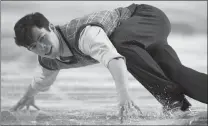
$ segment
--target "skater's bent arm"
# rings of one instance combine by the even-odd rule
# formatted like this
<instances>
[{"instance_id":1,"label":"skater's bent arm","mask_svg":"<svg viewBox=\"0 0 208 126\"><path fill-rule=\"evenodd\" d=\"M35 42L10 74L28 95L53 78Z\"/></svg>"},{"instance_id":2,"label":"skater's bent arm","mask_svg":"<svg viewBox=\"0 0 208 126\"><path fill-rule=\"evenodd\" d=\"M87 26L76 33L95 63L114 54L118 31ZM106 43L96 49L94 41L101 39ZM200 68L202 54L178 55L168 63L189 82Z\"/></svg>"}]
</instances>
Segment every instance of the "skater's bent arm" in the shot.
<instances>
[{"instance_id":1,"label":"skater's bent arm","mask_svg":"<svg viewBox=\"0 0 208 126\"><path fill-rule=\"evenodd\" d=\"M108 63L108 68L114 79L116 85L116 89L118 94L121 101L119 101L123 103L128 99L129 99L128 87L127 83L128 85L128 74L125 62L123 58L117 58L119 59L114 59L110 60L109 65Z\"/></svg>"},{"instance_id":2,"label":"skater's bent arm","mask_svg":"<svg viewBox=\"0 0 208 126\"><path fill-rule=\"evenodd\" d=\"M121 101L127 100L128 96L129 98L127 85L128 81L128 74L125 62L125 58L119 54L115 48L112 44L108 37L102 28L97 26L87 26L82 32L80 36L79 43L79 49L84 53L88 55L102 63L105 67L107 67L112 75L115 82L117 91Z\"/></svg>"},{"instance_id":3,"label":"skater's bent arm","mask_svg":"<svg viewBox=\"0 0 208 126\"><path fill-rule=\"evenodd\" d=\"M35 74L35 75L32 80L32 84L30 84L24 96L30 97L35 96L38 92L42 92L47 91L56 79L57 76L59 72L59 70L50 70L46 69L39 65L38 66L37 70Z\"/></svg>"}]
</instances>

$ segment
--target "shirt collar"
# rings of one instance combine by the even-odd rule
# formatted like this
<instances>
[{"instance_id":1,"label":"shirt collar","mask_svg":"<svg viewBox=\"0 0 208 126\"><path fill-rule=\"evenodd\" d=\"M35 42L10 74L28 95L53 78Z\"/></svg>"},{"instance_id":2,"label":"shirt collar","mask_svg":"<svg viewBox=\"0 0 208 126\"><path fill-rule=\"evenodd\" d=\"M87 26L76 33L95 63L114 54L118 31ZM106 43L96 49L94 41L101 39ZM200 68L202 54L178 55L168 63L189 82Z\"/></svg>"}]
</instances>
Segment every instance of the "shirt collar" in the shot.
<instances>
[{"instance_id":1,"label":"shirt collar","mask_svg":"<svg viewBox=\"0 0 208 126\"><path fill-rule=\"evenodd\" d=\"M59 32L55 29L54 28L54 32L57 36L59 41L60 47L60 53L59 51L60 55L63 55L64 51L64 46L63 48L64 44L63 43L64 41L61 36Z\"/></svg>"}]
</instances>

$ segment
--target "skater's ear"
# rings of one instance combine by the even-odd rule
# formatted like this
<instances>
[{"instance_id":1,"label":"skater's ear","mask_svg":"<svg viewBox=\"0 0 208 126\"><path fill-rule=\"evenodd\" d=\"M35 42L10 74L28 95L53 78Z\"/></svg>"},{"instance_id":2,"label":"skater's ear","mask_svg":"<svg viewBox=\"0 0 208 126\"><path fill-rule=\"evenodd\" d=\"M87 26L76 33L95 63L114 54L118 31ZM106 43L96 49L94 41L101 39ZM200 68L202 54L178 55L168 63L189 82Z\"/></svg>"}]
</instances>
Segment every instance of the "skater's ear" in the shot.
<instances>
[{"instance_id":1,"label":"skater's ear","mask_svg":"<svg viewBox=\"0 0 208 126\"><path fill-rule=\"evenodd\" d=\"M54 31L55 27L51 22L49 25L49 29L52 29L50 30Z\"/></svg>"}]
</instances>

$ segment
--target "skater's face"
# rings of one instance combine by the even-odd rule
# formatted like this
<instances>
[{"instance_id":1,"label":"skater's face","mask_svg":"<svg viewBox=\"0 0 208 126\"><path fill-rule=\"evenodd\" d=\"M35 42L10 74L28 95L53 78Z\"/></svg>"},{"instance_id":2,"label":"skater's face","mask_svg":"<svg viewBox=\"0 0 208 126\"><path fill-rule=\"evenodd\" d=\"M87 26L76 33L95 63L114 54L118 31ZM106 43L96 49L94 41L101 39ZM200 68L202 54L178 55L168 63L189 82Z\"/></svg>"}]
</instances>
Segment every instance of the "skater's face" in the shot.
<instances>
[{"instance_id":1,"label":"skater's face","mask_svg":"<svg viewBox=\"0 0 208 126\"><path fill-rule=\"evenodd\" d=\"M53 28L49 27L50 31L49 31L44 28L39 28L35 26L31 29L32 36L31 40L34 42L29 46L28 45L28 50L29 50L40 56L45 57L52 59L54 59L59 56L60 52L60 45L59 40L57 36L54 32Z\"/></svg>"}]
</instances>

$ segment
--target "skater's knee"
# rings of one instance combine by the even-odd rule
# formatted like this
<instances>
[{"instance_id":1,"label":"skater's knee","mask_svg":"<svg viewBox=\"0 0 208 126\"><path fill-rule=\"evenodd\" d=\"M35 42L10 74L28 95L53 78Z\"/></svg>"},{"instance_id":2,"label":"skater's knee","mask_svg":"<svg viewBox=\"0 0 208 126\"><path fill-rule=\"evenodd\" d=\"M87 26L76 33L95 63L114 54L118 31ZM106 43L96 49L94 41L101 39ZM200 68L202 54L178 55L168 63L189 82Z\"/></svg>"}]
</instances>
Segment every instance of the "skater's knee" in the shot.
<instances>
[{"instance_id":1,"label":"skater's knee","mask_svg":"<svg viewBox=\"0 0 208 126\"><path fill-rule=\"evenodd\" d=\"M171 79L171 80L175 80L181 77L179 75L181 74L179 74L180 70L178 67L170 62L165 61L167 62L160 61L162 62L158 62L158 64L161 68L167 77Z\"/></svg>"}]
</instances>

